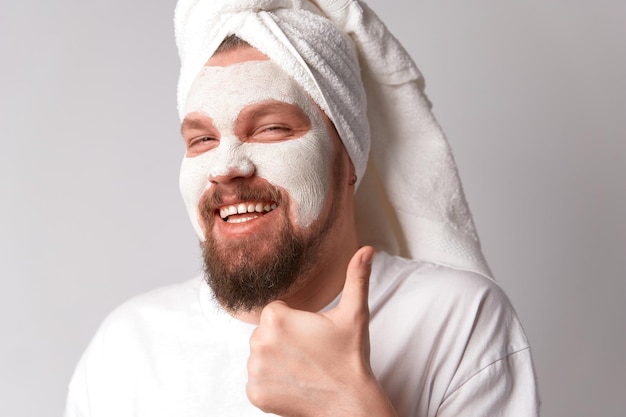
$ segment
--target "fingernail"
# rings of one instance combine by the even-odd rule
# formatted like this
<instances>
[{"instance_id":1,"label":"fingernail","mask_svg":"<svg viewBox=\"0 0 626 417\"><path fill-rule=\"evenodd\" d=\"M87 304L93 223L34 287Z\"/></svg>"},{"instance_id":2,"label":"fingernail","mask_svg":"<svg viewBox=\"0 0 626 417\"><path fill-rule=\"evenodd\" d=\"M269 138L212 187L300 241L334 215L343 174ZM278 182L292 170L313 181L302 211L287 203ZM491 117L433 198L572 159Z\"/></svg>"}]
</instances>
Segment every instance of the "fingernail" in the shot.
<instances>
[{"instance_id":1,"label":"fingernail","mask_svg":"<svg viewBox=\"0 0 626 417\"><path fill-rule=\"evenodd\" d=\"M362 264L367 265L371 265L373 259L374 251L367 251L362 255L361 260Z\"/></svg>"}]
</instances>

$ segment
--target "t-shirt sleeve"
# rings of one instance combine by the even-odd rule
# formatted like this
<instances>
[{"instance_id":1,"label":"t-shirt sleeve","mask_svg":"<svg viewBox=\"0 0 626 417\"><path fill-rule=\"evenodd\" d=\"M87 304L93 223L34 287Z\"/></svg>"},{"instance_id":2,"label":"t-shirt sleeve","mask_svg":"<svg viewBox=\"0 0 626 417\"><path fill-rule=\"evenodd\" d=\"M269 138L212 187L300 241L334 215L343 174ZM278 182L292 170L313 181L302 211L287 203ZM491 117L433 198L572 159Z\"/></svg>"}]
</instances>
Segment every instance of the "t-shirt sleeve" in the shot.
<instances>
[{"instance_id":1,"label":"t-shirt sleeve","mask_svg":"<svg viewBox=\"0 0 626 417\"><path fill-rule=\"evenodd\" d=\"M490 364L479 371L455 390L449 394L440 406L437 416L442 417L476 416L531 417L539 416L539 403L534 372L529 347L510 354Z\"/></svg>"},{"instance_id":2,"label":"t-shirt sleeve","mask_svg":"<svg viewBox=\"0 0 626 417\"><path fill-rule=\"evenodd\" d=\"M369 308L373 318L371 322L372 365L399 416L429 417L484 417L488 416L533 417L538 415L539 404L531 352L524 330L510 301L500 286L491 279L472 272L455 270L438 265L393 261L380 265L372 285L375 297Z\"/></svg>"}]
</instances>

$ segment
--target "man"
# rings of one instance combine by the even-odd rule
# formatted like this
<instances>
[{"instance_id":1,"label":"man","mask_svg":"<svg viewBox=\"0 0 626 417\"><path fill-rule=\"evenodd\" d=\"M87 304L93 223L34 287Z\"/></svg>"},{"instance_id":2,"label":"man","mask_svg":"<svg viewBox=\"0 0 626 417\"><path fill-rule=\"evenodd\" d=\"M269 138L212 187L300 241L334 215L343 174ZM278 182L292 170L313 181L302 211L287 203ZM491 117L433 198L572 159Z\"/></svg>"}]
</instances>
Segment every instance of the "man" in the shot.
<instances>
[{"instance_id":1,"label":"man","mask_svg":"<svg viewBox=\"0 0 626 417\"><path fill-rule=\"evenodd\" d=\"M205 278L158 290L127 302L106 319L81 361L70 386L66 416L254 416L268 412L283 416L382 416L537 415L537 400L529 346L508 299L487 274L449 151L420 94L413 63L364 4L350 1L314 5L306 1L180 1L177 10L177 37L182 62L178 101L186 153L181 169L181 191L204 252ZM404 163L406 139L419 141L422 153L407 156L428 166L428 173L413 179L401 176L420 169ZM360 244L366 243L426 260L421 262L399 258ZM418 117L387 120L384 111L403 116L406 111ZM392 108L399 100L407 102L406 108ZM401 69L382 64L383 57ZM368 162L371 130L372 159ZM411 205L421 208L415 216Z\"/></svg>"}]
</instances>

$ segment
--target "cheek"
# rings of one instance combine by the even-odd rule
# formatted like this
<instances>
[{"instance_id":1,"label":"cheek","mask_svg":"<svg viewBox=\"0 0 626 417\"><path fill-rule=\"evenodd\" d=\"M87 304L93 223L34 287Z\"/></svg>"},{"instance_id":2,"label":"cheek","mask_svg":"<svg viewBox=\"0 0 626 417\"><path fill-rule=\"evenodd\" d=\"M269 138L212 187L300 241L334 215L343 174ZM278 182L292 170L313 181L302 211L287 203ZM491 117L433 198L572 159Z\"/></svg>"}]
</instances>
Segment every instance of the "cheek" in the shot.
<instances>
[{"instance_id":1,"label":"cheek","mask_svg":"<svg viewBox=\"0 0 626 417\"><path fill-rule=\"evenodd\" d=\"M330 182L332 156L333 152L332 143L325 131L311 131L299 139L273 144L248 144L251 157L254 161L257 175L265 179L274 185L284 189L289 193L292 204L292 214L297 223L302 227L308 227L319 217L323 209Z\"/></svg>"},{"instance_id":2,"label":"cheek","mask_svg":"<svg viewBox=\"0 0 626 417\"><path fill-rule=\"evenodd\" d=\"M214 163L212 154L210 152L191 158L184 157L180 169L179 186L181 194L189 216L193 226L200 239L204 241L205 237L199 221L198 208L201 197L211 184L208 180L208 173L210 168Z\"/></svg>"},{"instance_id":3,"label":"cheek","mask_svg":"<svg viewBox=\"0 0 626 417\"><path fill-rule=\"evenodd\" d=\"M292 216L300 227L308 227L319 217L324 207L329 187L333 152L333 145L325 130L316 129L298 139L274 144L249 143L243 145L241 150L247 154L246 159L254 164L255 174L276 186L285 189L291 199ZM205 236L199 221L198 206L203 195L212 185L208 179L210 170L219 165L221 152L208 152L192 158L184 158L180 169L179 188L191 222L199 238L204 242Z\"/></svg>"}]
</instances>

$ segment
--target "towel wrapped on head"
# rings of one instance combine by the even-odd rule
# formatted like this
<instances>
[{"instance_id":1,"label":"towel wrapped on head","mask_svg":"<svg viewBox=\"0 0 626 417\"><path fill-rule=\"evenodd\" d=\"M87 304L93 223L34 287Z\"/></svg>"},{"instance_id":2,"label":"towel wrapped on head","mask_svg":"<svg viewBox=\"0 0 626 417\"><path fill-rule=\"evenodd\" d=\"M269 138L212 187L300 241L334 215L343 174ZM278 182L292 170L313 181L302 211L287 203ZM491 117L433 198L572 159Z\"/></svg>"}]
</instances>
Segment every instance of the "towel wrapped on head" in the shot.
<instances>
[{"instance_id":1,"label":"towel wrapped on head","mask_svg":"<svg viewBox=\"0 0 626 417\"><path fill-rule=\"evenodd\" d=\"M178 92L178 110L182 120L189 89L197 75L224 39L232 34L244 40L274 61L297 81L333 122L355 167L358 180L356 196L356 221L360 244L369 244L393 254L490 275L464 195L452 153L423 93L424 82L412 59L365 2L353 0L179 0L175 15L175 29L181 64Z\"/></svg>"}]
</instances>

